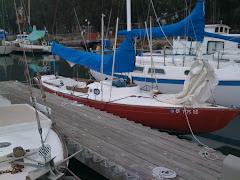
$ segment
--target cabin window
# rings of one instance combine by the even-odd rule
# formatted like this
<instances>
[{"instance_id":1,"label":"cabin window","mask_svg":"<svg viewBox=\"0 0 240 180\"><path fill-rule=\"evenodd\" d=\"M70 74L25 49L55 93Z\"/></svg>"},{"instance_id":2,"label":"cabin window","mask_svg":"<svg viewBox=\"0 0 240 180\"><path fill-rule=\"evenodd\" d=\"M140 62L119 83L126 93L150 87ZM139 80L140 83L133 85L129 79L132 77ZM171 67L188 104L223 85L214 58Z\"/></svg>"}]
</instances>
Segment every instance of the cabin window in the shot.
<instances>
[{"instance_id":1,"label":"cabin window","mask_svg":"<svg viewBox=\"0 0 240 180\"><path fill-rule=\"evenodd\" d=\"M218 27L216 27L215 30L215 32L218 32Z\"/></svg>"},{"instance_id":2,"label":"cabin window","mask_svg":"<svg viewBox=\"0 0 240 180\"><path fill-rule=\"evenodd\" d=\"M226 27L224 31L226 34L228 31L228 29Z\"/></svg>"},{"instance_id":3,"label":"cabin window","mask_svg":"<svg viewBox=\"0 0 240 180\"><path fill-rule=\"evenodd\" d=\"M143 73L143 69L145 68L141 67L136 67L136 70L133 71L136 73Z\"/></svg>"},{"instance_id":4,"label":"cabin window","mask_svg":"<svg viewBox=\"0 0 240 180\"><path fill-rule=\"evenodd\" d=\"M220 51L224 49L224 42L222 41L208 41L207 46L207 54L212 54L216 52Z\"/></svg>"},{"instance_id":5,"label":"cabin window","mask_svg":"<svg viewBox=\"0 0 240 180\"><path fill-rule=\"evenodd\" d=\"M223 27L220 27L220 32L223 32Z\"/></svg>"},{"instance_id":6,"label":"cabin window","mask_svg":"<svg viewBox=\"0 0 240 180\"><path fill-rule=\"evenodd\" d=\"M155 73L160 74L165 74L165 73L164 69L155 69ZM149 74L151 74L151 68L149 68L148 73ZM154 74L154 69L153 72Z\"/></svg>"}]
</instances>

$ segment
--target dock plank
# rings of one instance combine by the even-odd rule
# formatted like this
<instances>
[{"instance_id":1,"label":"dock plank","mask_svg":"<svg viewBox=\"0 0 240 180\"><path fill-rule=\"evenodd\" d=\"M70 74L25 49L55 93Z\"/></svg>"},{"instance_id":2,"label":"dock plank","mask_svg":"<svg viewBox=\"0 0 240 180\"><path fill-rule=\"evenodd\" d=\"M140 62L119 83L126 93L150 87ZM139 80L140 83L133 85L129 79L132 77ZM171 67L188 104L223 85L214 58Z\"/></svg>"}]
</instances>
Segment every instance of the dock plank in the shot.
<instances>
[{"instance_id":1,"label":"dock plank","mask_svg":"<svg viewBox=\"0 0 240 180\"><path fill-rule=\"evenodd\" d=\"M56 123L57 130L65 136L74 140L121 166L140 177L140 179L153 179L151 172L154 167L163 166L176 171L177 175L178 175L176 179L219 179L221 173L222 163L225 156L220 153L216 152L219 158L215 161L208 160L207 158L202 157L197 153L204 148L188 142L185 140L181 140L174 136L164 133L152 129L118 117L96 109L85 106L79 107L71 105L72 101L56 96L57 95L47 93L47 106L52 107L52 112L51 119ZM29 92L27 86L18 82L0 82L0 95L4 96L14 103L29 103ZM40 90L34 88L33 90L38 102L43 103L40 97ZM63 101L66 105L62 105Z\"/></svg>"}]
</instances>

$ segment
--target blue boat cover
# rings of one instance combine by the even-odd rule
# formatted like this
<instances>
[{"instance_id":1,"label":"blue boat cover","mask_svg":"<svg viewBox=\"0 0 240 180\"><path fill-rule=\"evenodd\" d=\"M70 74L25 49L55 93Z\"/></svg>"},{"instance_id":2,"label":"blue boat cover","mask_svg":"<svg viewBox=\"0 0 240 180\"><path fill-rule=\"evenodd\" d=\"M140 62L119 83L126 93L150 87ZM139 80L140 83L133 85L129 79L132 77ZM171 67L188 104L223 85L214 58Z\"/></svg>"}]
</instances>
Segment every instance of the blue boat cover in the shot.
<instances>
[{"instance_id":1,"label":"blue boat cover","mask_svg":"<svg viewBox=\"0 0 240 180\"><path fill-rule=\"evenodd\" d=\"M174 24L163 26L162 25L162 30L160 27L156 27L152 28L152 37L155 38L159 38L164 37L164 32L167 37L172 36L187 36L195 40L196 41L203 41L204 35L204 30L205 22L204 24L205 6L205 1L199 1L193 11L186 18L179 22ZM147 37L146 29L134 29L130 32L132 36L141 37ZM122 30L124 31L119 31L118 34L120 36L124 36L127 34L127 30ZM148 27L148 33L150 33L150 29Z\"/></svg>"},{"instance_id":2,"label":"blue boat cover","mask_svg":"<svg viewBox=\"0 0 240 180\"><path fill-rule=\"evenodd\" d=\"M205 36L215 38L226 40L234 42L240 43L240 37L226 36L214 33L205 32L205 34L204 32Z\"/></svg>"},{"instance_id":3,"label":"blue boat cover","mask_svg":"<svg viewBox=\"0 0 240 180\"><path fill-rule=\"evenodd\" d=\"M1 30L0 33L0 39L6 39L6 32L3 30Z\"/></svg>"},{"instance_id":4,"label":"blue boat cover","mask_svg":"<svg viewBox=\"0 0 240 180\"><path fill-rule=\"evenodd\" d=\"M103 47L105 48L109 48L110 46L110 41L106 40L103 40Z\"/></svg>"},{"instance_id":5,"label":"blue boat cover","mask_svg":"<svg viewBox=\"0 0 240 180\"><path fill-rule=\"evenodd\" d=\"M76 64L78 64L86 66L96 71L101 72L101 54L97 54L89 52L81 51L70 48L54 43L52 44L51 52L58 55L59 56L64 59ZM130 35L127 35L127 36L116 52L114 71L114 72L118 73L127 72L131 72L135 70L136 69L135 64L135 52L133 44L133 40ZM113 54L111 55L104 55L103 62L103 73L107 74L111 74L112 70L113 58Z\"/></svg>"}]
</instances>

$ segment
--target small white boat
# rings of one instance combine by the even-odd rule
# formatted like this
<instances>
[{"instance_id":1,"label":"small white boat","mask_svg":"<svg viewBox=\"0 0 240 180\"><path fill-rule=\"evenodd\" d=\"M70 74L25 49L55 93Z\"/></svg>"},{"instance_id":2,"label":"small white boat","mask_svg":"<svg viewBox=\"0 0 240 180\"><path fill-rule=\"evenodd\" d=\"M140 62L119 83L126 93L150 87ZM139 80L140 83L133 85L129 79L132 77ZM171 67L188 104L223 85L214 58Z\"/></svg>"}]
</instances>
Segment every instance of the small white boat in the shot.
<instances>
[{"instance_id":1,"label":"small white boat","mask_svg":"<svg viewBox=\"0 0 240 180\"><path fill-rule=\"evenodd\" d=\"M10 45L1 45L0 48L0 55L7 55L11 53L12 53L13 47Z\"/></svg>"},{"instance_id":2,"label":"small white boat","mask_svg":"<svg viewBox=\"0 0 240 180\"><path fill-rule=\"evenodd\" d=\"M7 55L11 53L13 49L12 45L7 42L6 39L6 31L1 29L0 32L0 55Z\"/></svg>"},{"instance_id":3,"label":"small white boat","mask_svg":"<svg viewBox=\"0 0 240 180\"><path fill-rule=\"evenodd\" d=\"M10 105L9 101L1 97L0 102L0 115L1 113L0 122L0 179L14 180L16 179L20 180L24 180L29 177L34 179L40 175L42 176L41 171L37 176L36 169L41 169L46 163L51 161L51 159L55 157L54 162L56 163L61 161L67 156L65 147L59 135L51 129L52 121L40 112L38 112L41 125L42 129L42 135L44 143L45 149L42 148L40 136L36 119L35 109L27 104L18 104ZM18 163L23 163L24 167L21 165ZM61 176L60 172L57 176Z\"/></svg>"},{"instance_id":4,"label":"small white boat","mask_svg":"<svg viewBox=\"0 0 240 180\"><path fill-rule=\"evenodd\" d=\"M47 53L51 52L51 42L45 40L46 32L47 31L35 30L30 34L28 36L26 33L17 35L16 40L11 42L8 42L8 44L10 44L14 46L14 51L21 51L25 50L27 52L34 52L43 53Z\"/></svg>"}]
</instances>

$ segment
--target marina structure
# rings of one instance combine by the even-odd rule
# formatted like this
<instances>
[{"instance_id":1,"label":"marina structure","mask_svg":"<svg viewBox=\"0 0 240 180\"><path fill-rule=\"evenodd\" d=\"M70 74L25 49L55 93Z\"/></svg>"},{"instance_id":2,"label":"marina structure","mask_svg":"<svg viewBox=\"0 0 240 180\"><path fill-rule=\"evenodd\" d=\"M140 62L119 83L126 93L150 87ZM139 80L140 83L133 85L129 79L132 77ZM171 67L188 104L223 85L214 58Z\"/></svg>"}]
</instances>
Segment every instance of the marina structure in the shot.
<instances>
[{"instance_id":1,"label":"marina structure","mask_svg":"<svg viewBox=\"0 0 240 180\"><path fill-rule=\"evenodd\" d=\"M176 179L218 179L220 178L225 156L218 152L213 152L219 158L215 160L210 160L213 156L207 158L199 154L200 151L207 151L202 147L179 139L175 136L171 136L133 122L125 120L102 111L91 108L87 106L83 106L67 99L55 96L57 95L47 93L47 104L52 110L51 118L55 124L56 129L64 135L68 148L70 154L82 148L82 152L75 157L85 164L109 179L154 179L152 172L155 167L164 167L173 170L177 175ZM14 103L24 102L29 104L27 86L17 82L0 82L1 88L0 94L8 98ZM41 93L39 89L33 89L34 94L39 98ZM42 103L41 99L36 98L38 102Z\"/></svg>"}]
</instances>

